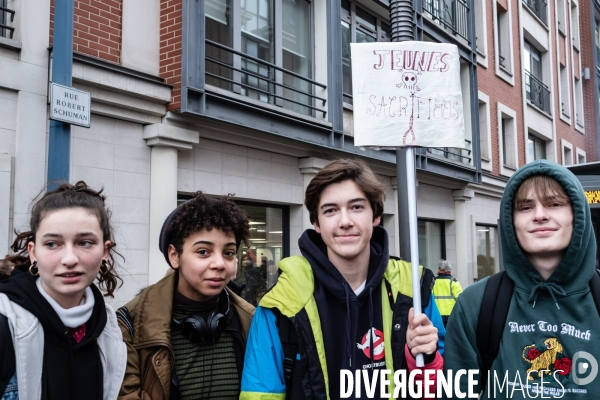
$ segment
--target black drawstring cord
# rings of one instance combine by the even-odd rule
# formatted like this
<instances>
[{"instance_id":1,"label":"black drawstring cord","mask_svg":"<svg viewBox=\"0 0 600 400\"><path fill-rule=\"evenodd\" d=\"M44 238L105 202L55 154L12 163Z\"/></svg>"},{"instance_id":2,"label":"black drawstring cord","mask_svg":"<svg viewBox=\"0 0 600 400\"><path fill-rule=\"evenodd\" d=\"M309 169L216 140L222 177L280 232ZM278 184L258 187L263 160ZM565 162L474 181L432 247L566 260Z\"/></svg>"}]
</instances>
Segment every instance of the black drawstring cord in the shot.
<instances>
[{"instance_id":1,"label":"black drawstring cord","mask_svg":"<svg viewBox=\"0 0 600 400\"><path fill-rule=\"evenodd\" d=\"M353 367L352 366L352 359L351 350L352 345L351 338L351 320L350 322L351 317L349 303L350 299L349 298L349 292L348 285L345 281L343 285L345 289L346 299L347 317L346 322L347 344L347 354L349 361L349 368Z\"/></svg>"}]
</instances>

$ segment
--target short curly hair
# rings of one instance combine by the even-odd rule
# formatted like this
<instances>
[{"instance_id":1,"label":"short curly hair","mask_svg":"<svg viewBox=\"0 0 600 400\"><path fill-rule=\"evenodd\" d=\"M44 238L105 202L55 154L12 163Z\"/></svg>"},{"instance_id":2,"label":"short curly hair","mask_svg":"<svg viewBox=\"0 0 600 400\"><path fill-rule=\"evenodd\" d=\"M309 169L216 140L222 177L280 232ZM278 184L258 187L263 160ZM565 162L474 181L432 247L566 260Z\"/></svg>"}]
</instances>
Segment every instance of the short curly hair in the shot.
<instances>
[{"instance_id":1,"label":"short curly hair","mask_svg":"<svg viewBox=\"0 0 600 400\"><path fill-rule=\"evenodd\" d=\"M201 192L192 193L192 198L176 208L173 215L167 218L165 230L165 248L160 250L166 253L170 244L174 246L178 254L182 254L184 241L193 234L203 230L219 229L227 233L234 233L237 249L242 241L247 247L250 234L250 227L249 220L244 210L232 200L230 196L212 197L207 196Z\"/></svg>"}]
</instances>

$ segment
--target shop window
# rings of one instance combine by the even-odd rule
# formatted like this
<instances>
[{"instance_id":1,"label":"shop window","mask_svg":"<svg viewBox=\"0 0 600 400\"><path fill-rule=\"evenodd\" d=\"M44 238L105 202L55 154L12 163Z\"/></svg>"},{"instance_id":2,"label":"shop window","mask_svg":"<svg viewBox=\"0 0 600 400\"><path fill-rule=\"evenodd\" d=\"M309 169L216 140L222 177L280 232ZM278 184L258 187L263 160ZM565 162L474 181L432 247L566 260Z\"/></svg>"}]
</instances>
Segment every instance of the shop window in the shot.
<instances>
[{"instance_id":1,"label":"shop window","mask_svg":"<svg viewBox=\"0 0 600 400\"><path fill-rule=\"evenodd\" d=\"M347 0L342 0L341 5L341 13L342 17L341 24L342 38L343 92L344 103L352 104L352 85L350 43L391 42L391 30L388 22L362 8L351 1Z\"/></svg>"},{"instance_id":2,"label":"shop window","mask_svg":"<svg viewBox=\"0 0 600 400\"><path fill-rule=\"evenodd\" d=\"M528 160L529 162L534 161L540 159L546 159L546 142L543 140L535 136L530 134L528 137L527 144Z\"/></svg>"},{"instance_id":3,"label":"shop window","mask_svg":"<svg viewBox=\"0 0 600 400\"><path fill-rule=\"evenodd\" d=\"M245 210L250 220L251 237L249 241L249 246L241 245L238 254L238 270L235 282L243 287L242 298L256 306L262 297L277 281L278 273L278 265L281 259L289 255L288 238L289 234L288 227L289 212L287 206L264 205L256 203L249 203L239 202L240 206Z\"/></svg>"},{"instance_id":4,"label":"shop window","mask_svg":"<svg viewBox=\"0 0 600 400\"><path fill-rule=\"evenodd\" d=\"M445 248L445 236L444 221L433 221L418 219L418 226L419 261L421 265L434 271L437 271L439 259L446 259Z\"/></svg>"},{"instance_id":5,"label":"shop window","mask_svg":"<svg viewBox=\"0 0 600 400\"><path fill-rule=\"evenodd\" d=\"M498 231L496 227L483 225L476 225L477 266L477 280L480 280L499 271L499 246Z\"/></svg>"}]
</instances>

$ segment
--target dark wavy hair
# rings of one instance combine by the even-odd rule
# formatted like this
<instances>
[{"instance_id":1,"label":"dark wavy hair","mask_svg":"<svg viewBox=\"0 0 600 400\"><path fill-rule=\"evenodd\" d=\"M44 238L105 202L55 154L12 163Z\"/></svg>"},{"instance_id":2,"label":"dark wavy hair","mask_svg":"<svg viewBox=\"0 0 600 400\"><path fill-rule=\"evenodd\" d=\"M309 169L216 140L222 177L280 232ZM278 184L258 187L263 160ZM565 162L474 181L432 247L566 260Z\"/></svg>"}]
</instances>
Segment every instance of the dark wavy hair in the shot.
<instances>
[{"instance_id":1,"label":"dark wavy hair","mask_svg":"<svg viewBox=\"0 0 600 400\"><path fill-rule=\"evenodd\" d=\"M45 193L42 191L35 199L32 207L29 230L20 233L15 230L16 238L11 246L12 251L16 254L7 255L3 262L14 264L15 268L26 271L30 268L31 264L27 248L29 242L35 243L35 237L43 218L53 211L71 208L83 208L94 214L98 219L103 236L103 242L110 241L110 247L107 273L97 275L100 288L106 292L105 296L113 297L114 290L122 284L122 280L115 271L115 256L119 256L124 260L123 256L115 250L114 234L110 222L110 212L105 204L106 197L100 193L104 190L96 191L91 188L82 180L74 184L64 183L54 190Z\"/></svg>"},{"instance_id":2,"label":"dark wavy hair","mask_svg":"<svg viewBox=\"0 0 600 400\"><path fill-rule=\"evenodd\" d=\"M318 208L321 195L327 186L347 180L352 180L365 194L372 208L374 220L383 215L385 196L385 184L380 181L377 176L365 162L359 159L340 159L331 162L318 172L308 185L305 194L305 199L304 203L309 212L310 222L318 225Z\"/></svg>"},{"instance_id":3,"label":"dark wavy hair","mask_svg":"<svg viewBox=\"0 0 600 400\"><path fill-rule=\"evenodd\" d=\"M248 247L248 239L250 236L250 227L249 220L244 210L232 200L230 196L211 197L207 196L201 192L196 192L192 194L192 199L187 201L179 206L176 210L176 214L166 227L166 246L172 244L175 248L178 254L182 254L184 241L193 234L203 230L219 229L227 233L234 233L237 249L242 241Z\"/></svg>"}]
</instances>

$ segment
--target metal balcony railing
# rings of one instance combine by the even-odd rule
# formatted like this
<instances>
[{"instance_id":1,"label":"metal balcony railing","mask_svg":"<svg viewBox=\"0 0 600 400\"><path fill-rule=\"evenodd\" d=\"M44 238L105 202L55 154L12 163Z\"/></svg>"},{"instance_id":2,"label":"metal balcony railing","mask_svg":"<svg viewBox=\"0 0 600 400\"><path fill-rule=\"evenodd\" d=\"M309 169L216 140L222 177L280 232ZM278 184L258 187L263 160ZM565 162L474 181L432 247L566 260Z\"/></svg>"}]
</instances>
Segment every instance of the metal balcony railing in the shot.
<instances>
[{"instance_id":1,"label":"metal balcony railing","mask_svg":"<svg viewBox=\"0 0 600 400\"><path fill-rule=\"evenodd\" d=\"M0 37L3 37L12 39L13 37L15 28L9 25L8 22L13 22L14 20L15 11L7 8L7 0L0 0Z\"/></svg>"},{"instance_id":2,"label":"metal balcony railing","mask_svg":"<svg viewBox=\"0 0 600 400\"><path fill-rule=\"evenodd\" d=\"M544 24L548 25L547 18L547 4L546 0L523 0L523 4L525 4L534 14L540 18Z\"/></svg>"},{"instance_id":3,"label":"metal balcony railing","mask_svg":"<svg viewBox=\"0 0 600 400\"><path fill-rule=\"evenodd\" d=\"M470 140L465 139L465 149L455 148L427 148L427 152L433 154L452 160L460 162L466 164L470 165L472 160L471 153L472 153Z\"/></svg>"},{"instance_id":4,"label":"metal balcony railing","mask_svg":"<svg viewBox=\"0 0 600 400\"><path fill-rule=\"evenodd\" d=\"M314 95L316 85L326 90L327 86L294 72L236 50L222 44L206 39L207 52L206 59L207 64L206 77L215 82L221 83L219 87L249 95L267 103L276 105L308 115L316 113L321 113L326 116L325 104L327 99ZM209 46L219 50L220 57L216 58L209 55ZM322 101L322 108L314 107L317 101ZM231 62L237 56L240 60L240 63ZM238 63L241 67L236 67Z\"/></svg>"},{"instance_id":5,"label":"metal balcony railing","mask_svg":"<svg viewBox=\"0 0 600 400\"><path fill-rule=\"evenodd\" d=\"M544 111L550 114L550 92L548 88L541 80L536 77L532 75L527 71L525 71L526 90L527 100Z\"/></svg>"},{"instance_id":6,"label":"metal balcony railing","mask_svg":"<svg viewBox=\"0 0 600 400\"><path fill-rule=\"evenodd\" d=\"M469 9L465 0L425 0L423 4L423 10L430 15L433 20L452 32L452 34L460 36L468 42L470 42L468 35L468 13Z\"/></svg>"},{"instance_id":7,"label":"metal balcony railing","mask_svg":"<svg viewBox=\"0 0 600 400\"><path fill-rule=\"evenodd\" d=\"M599 48L597 44L595 47L596 59L596 67L599 71L600 69L600 46Z\"/></svg>"}]
</instances>

